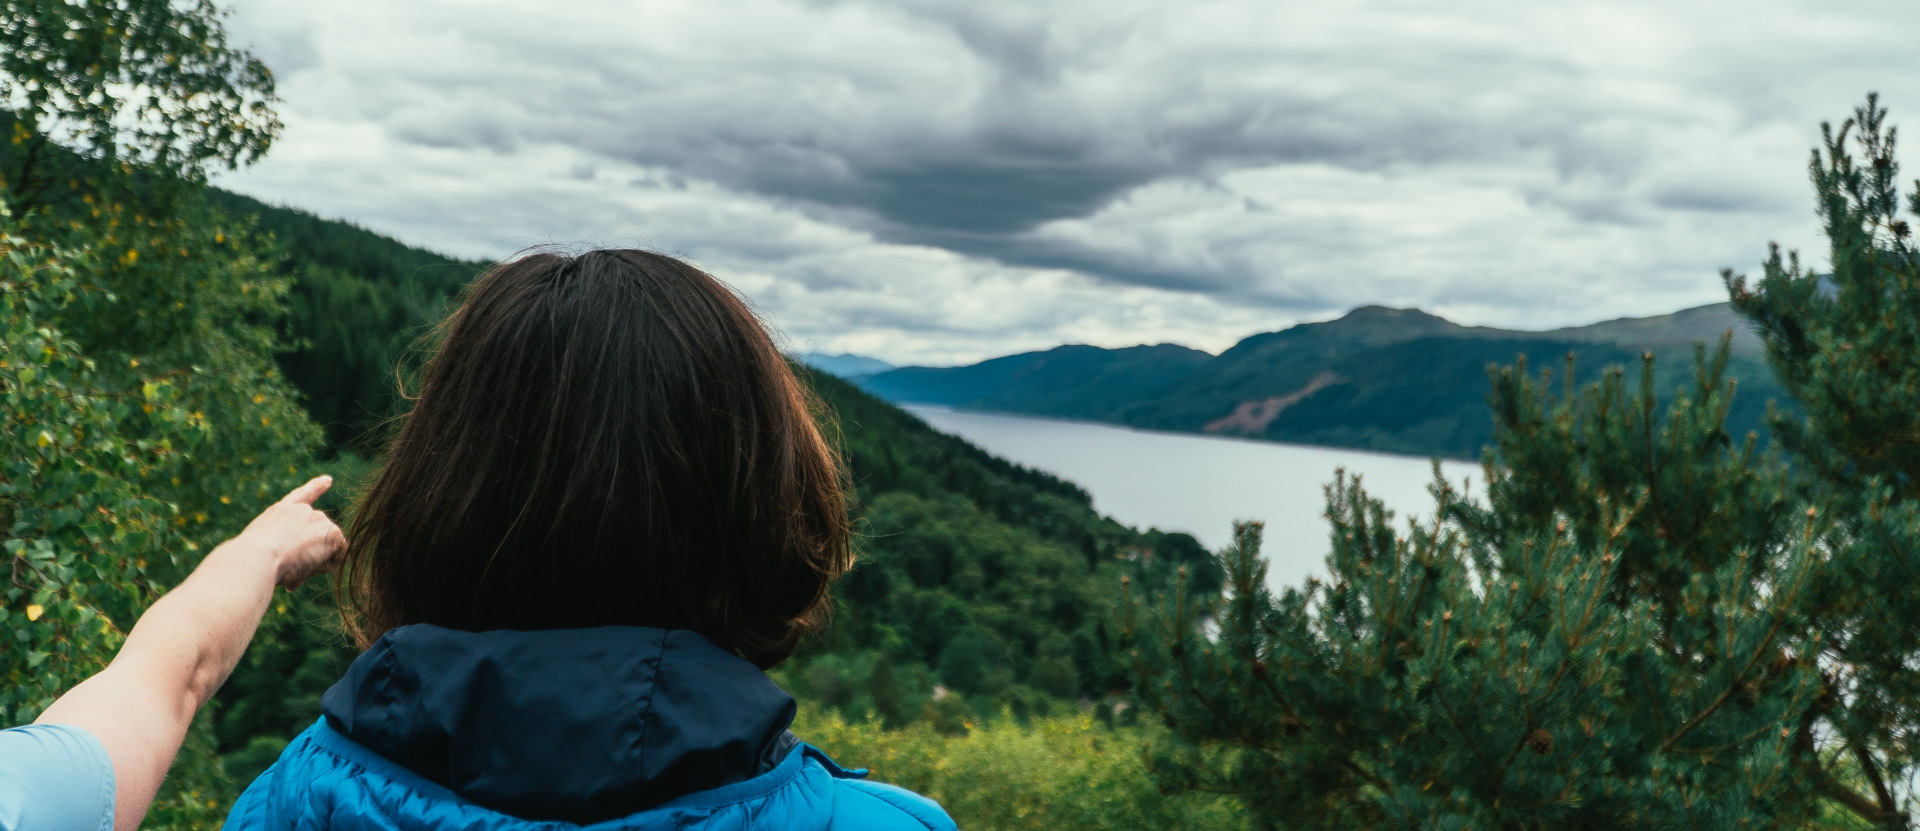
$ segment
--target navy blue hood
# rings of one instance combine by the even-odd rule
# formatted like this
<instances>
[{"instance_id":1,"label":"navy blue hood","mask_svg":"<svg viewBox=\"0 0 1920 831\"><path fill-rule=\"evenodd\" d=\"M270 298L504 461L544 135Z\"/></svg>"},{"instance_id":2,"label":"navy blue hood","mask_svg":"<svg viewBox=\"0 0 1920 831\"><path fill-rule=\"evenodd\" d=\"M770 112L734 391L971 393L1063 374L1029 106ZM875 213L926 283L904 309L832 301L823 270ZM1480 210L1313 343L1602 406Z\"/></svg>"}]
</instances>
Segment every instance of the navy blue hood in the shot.
<instances>
[{"instance_id":1,"label":"navy blue hood","mask_svg":"<svg viewBox=\"0 0 1920 831\"><path fill-rule=\"evenodd\" d=\"M418 624L390 630L352 664L344 678L325 694L321 706L330 728L477 804L520 817L586 823L625 816L685 795L751 779L775 767L798 741L787 730L795 714L794 701L753 664L688 631L625 627L566 630L466 632Z\"/></svg>"}]
</instances>

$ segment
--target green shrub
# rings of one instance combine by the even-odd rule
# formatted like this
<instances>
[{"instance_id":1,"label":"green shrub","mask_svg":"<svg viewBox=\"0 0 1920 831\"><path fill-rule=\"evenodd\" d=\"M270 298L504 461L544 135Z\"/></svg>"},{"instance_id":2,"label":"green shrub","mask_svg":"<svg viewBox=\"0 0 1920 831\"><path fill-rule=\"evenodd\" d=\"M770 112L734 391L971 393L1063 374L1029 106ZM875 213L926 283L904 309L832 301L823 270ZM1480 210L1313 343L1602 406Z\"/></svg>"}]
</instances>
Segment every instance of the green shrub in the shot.
<instances>
[{"instance_id":1,"label":"green shrub","mask_svg":"<svg viewBox=\"0 0 1920 831\"><path fill-rule=\"evenodd\" d=\"M1240 829L1246 827L1237 804L1222 796L1196 794L1164 796L1148 777L1141 750L1152 728L1107 728L1087 714L1036 718L1023 725L1005 715L985 724L969 724L965 736L946 736L924 721L900 730L885 730L877 719L850 721L835 712L803 711L795 732L845 766L871 768L871 779L904 787L938 801L964 829Z\"/></svg>"}]
</instances>

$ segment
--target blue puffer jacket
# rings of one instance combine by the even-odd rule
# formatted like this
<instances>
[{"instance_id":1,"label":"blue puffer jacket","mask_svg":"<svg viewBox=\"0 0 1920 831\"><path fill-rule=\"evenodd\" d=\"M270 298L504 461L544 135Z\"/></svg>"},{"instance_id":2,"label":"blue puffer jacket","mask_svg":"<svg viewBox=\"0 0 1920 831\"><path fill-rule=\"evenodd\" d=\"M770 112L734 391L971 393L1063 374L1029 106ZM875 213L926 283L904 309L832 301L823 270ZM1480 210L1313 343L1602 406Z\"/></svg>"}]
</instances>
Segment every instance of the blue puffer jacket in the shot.
<instances>
[{"instance_id":1,"label":"blue puffer jacket","mask_svg":"<svg viewBox=\"0 0 1920 831\"><path fill-rule=\"evenodd\" d=\"M300 735L235 804L225 828L315 831L557 831L561 829L872 829L917 831L955 828L935 802L893 786L863 781L864 771L847 771L788 731L795 703L757 668L691 632L623 627L578 630L466 633L425 625L396 628L379 640L324 697L321 721Z\"/></svg>"}]
</instances>

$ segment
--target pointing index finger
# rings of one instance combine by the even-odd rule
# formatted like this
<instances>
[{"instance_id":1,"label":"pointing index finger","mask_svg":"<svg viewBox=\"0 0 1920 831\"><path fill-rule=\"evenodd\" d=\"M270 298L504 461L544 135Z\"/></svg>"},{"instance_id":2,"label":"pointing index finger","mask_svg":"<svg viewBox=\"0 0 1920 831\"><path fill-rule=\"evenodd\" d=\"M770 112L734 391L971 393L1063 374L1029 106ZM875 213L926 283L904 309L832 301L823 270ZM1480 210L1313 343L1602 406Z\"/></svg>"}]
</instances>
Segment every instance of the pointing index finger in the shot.
<instances>
[{"instance_id":1,"label":"pointing index finger","mask_svg":"<svg viewBox=\"0 0 1920 831\"><path fill-rule=\"evenodd\" d=\"M333 482L331 475L321 475L300 486L289 493L282 501L312 505L318 498L329 490Z\"/></svg>"}]
</instances>

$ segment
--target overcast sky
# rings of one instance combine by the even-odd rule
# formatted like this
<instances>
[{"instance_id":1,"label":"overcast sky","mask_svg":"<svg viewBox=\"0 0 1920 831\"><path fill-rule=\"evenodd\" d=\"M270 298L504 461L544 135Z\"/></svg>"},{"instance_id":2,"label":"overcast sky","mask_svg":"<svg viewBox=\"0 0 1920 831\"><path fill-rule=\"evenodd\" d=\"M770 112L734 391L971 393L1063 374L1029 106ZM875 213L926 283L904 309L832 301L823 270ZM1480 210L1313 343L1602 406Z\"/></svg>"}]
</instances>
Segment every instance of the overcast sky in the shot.
<instances>
[{"instance_id":1,"label":"overcast sky","mask_svg":"<svg viewBox=\"0 0 1920 831\"><path fill-rule=\"evenodd\" d=\"M229 27L277 72L286 131L266 160L219 183L462 257L500 257L531 244L640 245L689 258L745 293L798 350L853 351L901 363L955 363L1075 341L1110 346L1170 341L1216 351L1248 334L1336 316L1357 305L1417 306L1465 323L1541 329L1722 301L1718 269L1754 270L1772 239L1823 260L1804 168L1821 119L1840 120L1873 88L1903 124L1920 109L1920 5L1907 2L1507 2L988 2L670 1L235 0Z\"/></svg>"}]
</instances>

